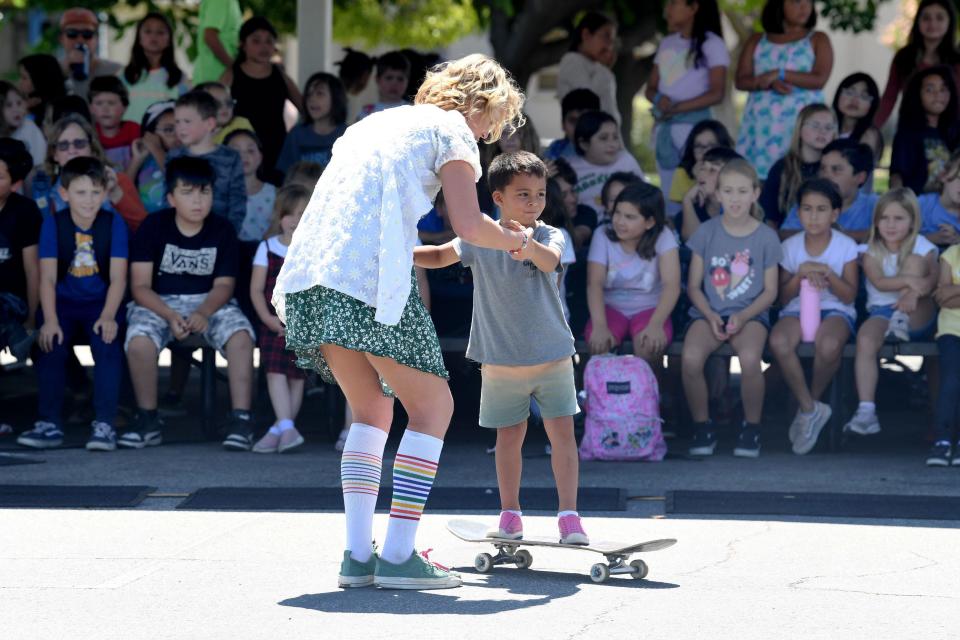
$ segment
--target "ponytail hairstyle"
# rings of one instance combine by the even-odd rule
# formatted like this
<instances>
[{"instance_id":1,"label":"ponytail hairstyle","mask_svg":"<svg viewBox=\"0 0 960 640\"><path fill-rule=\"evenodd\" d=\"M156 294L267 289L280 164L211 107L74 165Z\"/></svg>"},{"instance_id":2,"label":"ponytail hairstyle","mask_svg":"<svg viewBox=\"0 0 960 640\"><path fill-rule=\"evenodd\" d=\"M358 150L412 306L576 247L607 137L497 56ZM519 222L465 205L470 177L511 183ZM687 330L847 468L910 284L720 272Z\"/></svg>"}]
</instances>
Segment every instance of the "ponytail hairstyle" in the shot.
<instances>
[{"instance_id":1,"label":"ponytail hairstyle","mask_svg":"<svg viewBox=\"0 0 960 640\"><path fill-rule=\"evenodd\" d=\"M836 116L831 108L824 104L816 103L805 106L800 112L797 118L788 152L784 157L784 163L778 196L778 210L787 211L795 201L797 192L803 180L802 170L801 131L809 118L820 113L829 113L836 123Z\"/></svg>"},{"instance_id":2,"label":"ponytail hairstyle","mask_svg":"<svg viewBox=\"0 0 960 640\"><path fill-rule=\"evenodd\" d=\"M573 35L570 46L570 51L578 51L579 48L583 41L583 29L593 33L609 24L616 25L616 21L609 15L598 11L587 11L577 23L573 31Z\"/></svg>"},{"instance_id":3,"label":"ponytail hairstyle","mask_svg":"<svg viewBox=\"0 0 960 640\"><path fill-rule=\"evenodd\" d=\"M143 78L149 70L149 64L145 53L140 41L140 34L145 24L152 19L162 23L166 29L169 37L168 45L161 54L160 63L161 67L166 69L168 76L166 84L169 89L175 87L182 81L183 73L175 61L173 38L174 34L172 25L163 14L156 12L149 12L137 24L136 32L131 52L130 62L124 70L124 78L129 85L133 85Z\"/></svg>"},{"instance_id":4,"label":"ponytail hairstyle","mask_svg":"<svg viewBox=\"0 0 960 640\"><path fill-rule=\"evenodd\" d=\"M716 0L686 0L688 7L695 2L698 6L692 26L690 50L688 54L688 62L692 59L694 68L706 67L707 62L703 49L708 33L712 33L722 39L723 33L719 7Z\"/></svg>"},{"instance_id":5,"label":"ponytail hairstyle","mask_svg":"<svg viewBox=\"0 0 960 640\"><path fill-rule=\"evenodd\" d=\"M890 204L898 204L909 213L912 219L910 232L904 240L898 252L898 265L901 269L906 259L912 254L921 225L920 205L916 196L912 189L905 187L900 187L889 191L881 197L876 204L869 236L867 253L881 261L891 253L885 245L879 231L879 221L882 214Z\"/></svg>"},{"instance_id":6,"label":"ponytail hairstyle","mask_svg":"<svg viewBox=\"0 0 960 640\"><path fill-rule=\"evenodd\" d=\"M334 64L339 67L338 75L347 91L356 93L362 90L373 71L376 59L360 51L355 50L349 47L344 47L345 57Z\"/></svg>"},{"instance_id":7,"label":"ponytail hairstyle","mask_svg":"<svg viewBox=\"0 0 960 640\"><path fill-rule=\"evenodd\" d=\"M656 257L656 243L661 233L666 226L664 197L660 189L645 182L638 182L626 186L617 197L614 204L614 209L622 202L634 206L644 218L654 220L653 226L642 234L637 247L637 252L642 259L650 260ZM607 236L610 240L615 242L619 241L612 224L608 224L606 230Z\"/></svg>"},{"instance_id":8,"label":"ponytail hairstyle","mask_svg":"<svg viewBox=\"0 0 960 640\"><path fill-rule=\"evenodd\" d=\"M247 38L257 31L267 31L275 40L279 37L275 28L267 18L262 16L253 16L244 22L241 27L239 33L239 45L237 54L233 66L237 67L246 60L246 55L243 47Z\"/></svg>"},{"instance_id":9,"label":"ponytail hairstyle","mask_svg":"<svg viewBox=\"0 0 960 640\"><path fill-rule=\"evenodd\" d=\"M746 178L750 180L755 190L759 190L761 186L760 180L756 170L750 162L743 158L733 158L726 163L721 170L718 176L718 188L726 176L738 175ZM764 214L762 209L756 201L751 205L750 216L763 223L764 218Z\"/></svg>"},{"instance_id":10,"label":"ponytail hairstyle","mask_svg":"<svg viewBox=\"0 0 960 640\"><path fill-rule=\"evenodd\" d=\"M292 183L282 187L277 191L273 209L272 220L263 239L267 239L280 233L280 220L289 215L302 214L311 198L311 191L299 183Z\"/></svg>"}]
</instances>

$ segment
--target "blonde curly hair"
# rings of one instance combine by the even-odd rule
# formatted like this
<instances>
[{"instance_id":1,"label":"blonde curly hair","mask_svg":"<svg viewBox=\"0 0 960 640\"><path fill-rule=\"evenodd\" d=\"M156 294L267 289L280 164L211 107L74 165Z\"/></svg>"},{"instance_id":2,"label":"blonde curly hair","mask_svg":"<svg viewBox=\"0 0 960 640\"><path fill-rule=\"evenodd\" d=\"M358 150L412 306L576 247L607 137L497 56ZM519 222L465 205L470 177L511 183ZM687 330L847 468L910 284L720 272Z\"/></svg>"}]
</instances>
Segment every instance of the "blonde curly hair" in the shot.
<instances>
[{"instance_id":1,"label":"blonde curly hair","mask_svg":"<svg viewBox=\"0 0 960 640\"><path fill-rule=\"evenodd\" d=\"M465 57L437 65L430 69L415 98L415 104L431 104L446 110L458 110L466 119L474 115L489 116L492 126L486 142L490 143L498 141L505 131L511 131L523 126L525 120L521 111L525 97L513 78L494 60L482 54L472 54Z\"/></svg>"}]
</instances>

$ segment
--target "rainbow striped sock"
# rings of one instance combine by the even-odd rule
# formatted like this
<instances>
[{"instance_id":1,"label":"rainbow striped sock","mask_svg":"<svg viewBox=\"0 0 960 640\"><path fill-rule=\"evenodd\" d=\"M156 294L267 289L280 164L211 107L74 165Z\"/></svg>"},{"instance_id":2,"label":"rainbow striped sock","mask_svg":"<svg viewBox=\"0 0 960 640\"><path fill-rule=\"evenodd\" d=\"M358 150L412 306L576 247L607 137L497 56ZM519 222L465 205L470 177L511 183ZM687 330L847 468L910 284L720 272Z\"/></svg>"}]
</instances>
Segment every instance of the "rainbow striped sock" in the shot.
<instances>
[{"instance_id":1,"label":"rainbow striped sock","mask_svg":"<svg viewBox=\"0 0 960 640\"><path fill-rule=\"evenodd\" d=\"M381 557L387 561L396 564L406 561L413 552L418 524L437 472L437 464L443 444L442 440L422 433L411 431L408 427L403 436L394 462L393 475L393 495L387 533Z\"/></svg>"},{"instance_id":2,"label":"rainbow striped sock","mask_svg":"<svg viewBox=\"0 0 960 640\"><path fill-rule=\"evenodd\" d=\"M365 563L371 555L372 527L381 475L382 455L387 437L387 432L362 423L353 423L350 428L341 459L341 478L347 530L346 535L346 548L355 560Z\"/></svg>"}]
</instances>

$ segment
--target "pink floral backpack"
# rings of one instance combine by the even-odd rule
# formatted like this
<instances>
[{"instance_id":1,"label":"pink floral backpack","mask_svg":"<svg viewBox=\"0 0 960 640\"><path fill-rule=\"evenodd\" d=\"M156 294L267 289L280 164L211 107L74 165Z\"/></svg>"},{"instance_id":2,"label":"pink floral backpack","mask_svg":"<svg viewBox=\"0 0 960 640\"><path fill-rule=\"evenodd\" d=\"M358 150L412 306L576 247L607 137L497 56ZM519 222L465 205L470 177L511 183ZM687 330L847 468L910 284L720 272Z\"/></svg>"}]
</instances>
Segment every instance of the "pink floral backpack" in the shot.
<instances>
[{"instance_id":1,"label":"pink floral backpack","mask_svg":"<svg viewBox=\"0 0 960 640\"><path fill-rule=\"evenodd\" d=\"M607 355L591 357L584 373L585 402L585 432L579 447L580 459L585 460L638 460L661 461L666 453L667 447L662 435L659 408L659 391L657 381L648 363L641 358L630 355L622 356Z\"/></svg>"}]
</instances>

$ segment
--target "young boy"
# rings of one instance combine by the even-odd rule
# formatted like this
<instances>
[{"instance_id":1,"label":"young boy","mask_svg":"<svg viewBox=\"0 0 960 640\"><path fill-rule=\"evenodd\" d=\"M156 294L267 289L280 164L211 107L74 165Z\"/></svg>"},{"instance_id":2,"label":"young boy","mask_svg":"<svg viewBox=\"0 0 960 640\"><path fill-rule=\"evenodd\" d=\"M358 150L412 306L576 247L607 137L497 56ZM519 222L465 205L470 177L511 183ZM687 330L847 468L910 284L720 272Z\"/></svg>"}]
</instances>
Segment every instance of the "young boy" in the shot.
<instances>
[{"instance_id":1,"label":"young boy","mask_svg":"<svg viewBox=\"0 0 960 640\"><path fill-rule=\"evenodd\" d=\"M91 80L89 97L91 114L95 122L97 133L108 162L124 172L130 163L133 142L140 137L140 125L134 122L123 120L123 115L129 103L129 93L120 78L113 76L100 76Z\"/></svg>"},{"instance_id":2,"label":"young boy","mask_svg":"<svg viewBox=\"0 0 960 640\"><path fill-rule=\"evenodd\" d=\"M39 274L38 245L42 220L41 214L34 201L15 192L31 169L32 161L30 153L22 142L3 137L0 141L0 349L9 348L11 355L22 361L26 359L33 342L34 319L38 304L38 288Z\"/></svg>"},{"instance_id":3,"label":"young boy","mask_svg":"<svg viewBox=\"0 0 960 640\"><path fill-rule=\"evenodd\" d=\"M81 157L69 161L62 167L60 193L68 207L44 218L39 242L40 280L39 344L42 352L36 363L39 385L39 418L32 430L21 434L17 443L34 448L52 448L63 444L62 407L66 383L65 368L72 337L80 329L87 335L94 359L94 418L91 436L86 445L87 450L111 451L116 448L115 420L122 372L122 351L117 337L119 326L118 312L126 291L128 246L127 227L120 215L102 209L107 190L107 175L103 164L97 158Z\"/></svg>"},{"instance_id":4,"label":"young boy","mask_svg":"<svg viewBox=\"0 0 960 640\"><path fill-rule=\"evenodd\" d=\"M578 478L578 454L573 429L573 416L578 412L572 360L575 342L563 315L557 283L564 240L559 230L537 221L545 206L547 166L532 153L522 151L497 156L489 167L489 184L495 204L501 209L501 224L528 230L525 242L510 253L476 247L457 239L440 246L416 247L414 255L415 265L427 268L440 268L459 261L472 269L474 281L473 319L466 357L481 363L482 386L479 422L482 427L497 429L496 463L502 508L499 529L490 535L519 539L523 534L519 497L521 469L521 449L527 426L531 396L537 400L552 449L552 463L559 496L558 522L561 543L589 544L576 510Z\"/></svg>"},{"instance_id":5,"label":"young boy","mask_svg":"<svg viewBox=\"0 0 960 640\"><path fill-rule=\"evenodd\" d=\"M820 164L819 177L828 179L838 188L842 201L842 208L837 224L841 231L858 242L862 243L867 241L872 223L873 213L878 198L876 194L862 192L861 188L868 180L872 174L874 162L872 150L866 145L847 138L833 141L824 148ZM798 207L794 203L780 229L780 239L784 240L803 229L798 213Z\"/></svg>"},{"instance_id":6,"label":"young boy","mask_svg":"<svg viewBox=\"0 0 960 640\"><path fill-rule=\"evenodd\" d=\"M548 147L544 155L548 161L553 161L559 158L569 158L577 156L574 141L574 134L577 121L583 112L600 109L600 100L596 93L588 89L576 89L566 94L561 101L562 125L564 137L553 141Z\"/></svg>"},{"instance_id":7,"label":"young boy","mask_svg":"<svg viewBox=\"0 0 960 640\"><path fill-rule=\"evenodd\" d=\"M235 101L232 97L229 87L219 82L206 82L193 88L198 91L204 91L213 97L217 105L216 119L217 123L213 139L216 144L223 144L227 136L235 130L247 130L253 132L254 128L247 118L240 116L235 116L234 111Z\"/></svg>"},{"instance_id":8,"label":"young boy","mask_svg":"<svg viewBox=\"0 0 960 640\"><path fill-rule=\"evenodd\" d=\"M379 99L377 103L364 105L356 117L357 122L368 115L394 107L408 104L404 97L410 77L411 64L408 58L402 53L398 51L392 51L382 55L377 59L376 68L376 81L378 89Z\"/></svg>"},{"instance_id":9,"label":"young boy","mask_svg":"<svg viewBox=\"0 0 960 640\"><path fill-rule=\"evenodd\" d=\"M170 151L167 162L177 157L188 156L202 158L213 167L216 178L213 188L212 213L227 219L238 233L246 214L246 191L241 158L235 151L213 141L213 133L217 126L217 102L209 93L195 90L183 95L176 101L175 114L176 134L182 146Z\"/></svg>"},{"instance_id":10,"label":"young boy","mask_svg":"<svg viewBox=\"0 0 960 640\"><path fill-rule=\"evenodd\" d=\"M120 437L119 446L136 449L162 444L161 424L157 412L157 360L159 352L173 340L181 340L192 333L199 334L227 359L232 411L223 445L227 450L246 451L252 447L251 397L253 329L233 298L238 262L237 238L233 228L222 218L210 215L213 198L214 170L205 159L181 156L168 162L166 179L170 208L150 215L134 237L131 253L131 294L134 299L127 312L128 327L125 347L138 410L132 429Z\"/></svg>"},{"instance_id":11,"label":"young boy","mask_svg":"<svg viewBox=\"0 0 960 640\"><path fill-rule=\"evenodd\" d=\"M940 187L939 191L918 195L922 221L920 233L933 243L942 249L960 243L960 151L954 151L938 181Z\"/></svg>"}]
</instances>

